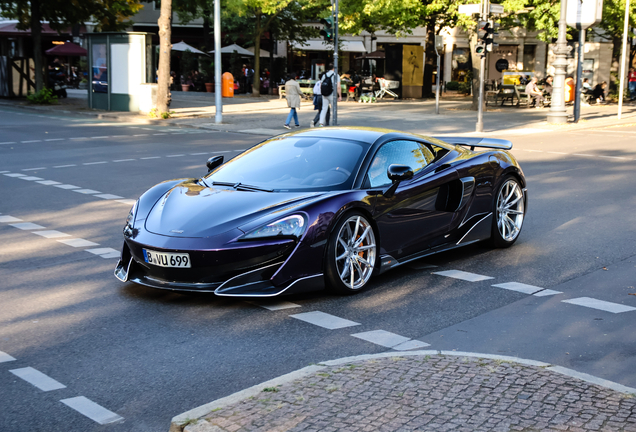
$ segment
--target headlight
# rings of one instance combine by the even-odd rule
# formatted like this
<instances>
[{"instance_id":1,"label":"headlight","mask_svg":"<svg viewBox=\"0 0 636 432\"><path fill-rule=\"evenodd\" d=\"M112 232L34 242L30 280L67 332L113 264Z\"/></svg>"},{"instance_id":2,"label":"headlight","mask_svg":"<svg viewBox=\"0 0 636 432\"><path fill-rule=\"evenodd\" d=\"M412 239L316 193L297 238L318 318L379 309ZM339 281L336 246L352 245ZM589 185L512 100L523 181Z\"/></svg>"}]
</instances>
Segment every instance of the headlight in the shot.
<instances>
[{"instance_id":1,"label":"headlight","mask_svg":"<svg viewBox=\"0 0 636 432\"><path fill-rule=\"evenodd\" d=\"M138 206L139 202L139 200L137 200L131 209L127 217L125 226L123 231L125 236L129 237L133 235L133 231L134 223Z\"/></svg>"},{"instance_id":2,"label":"headlight","mask_svg":"<svg viewBox=\"0 0 636 432\"><path fill-rule=\"evenodd\" d=\"M292 215L258 228L246 234L243 238L246 239L250 239L281 236L291 236L300 237L304 232L306 228L306 219L301 215Z\"/></svg>"}]
</instances>

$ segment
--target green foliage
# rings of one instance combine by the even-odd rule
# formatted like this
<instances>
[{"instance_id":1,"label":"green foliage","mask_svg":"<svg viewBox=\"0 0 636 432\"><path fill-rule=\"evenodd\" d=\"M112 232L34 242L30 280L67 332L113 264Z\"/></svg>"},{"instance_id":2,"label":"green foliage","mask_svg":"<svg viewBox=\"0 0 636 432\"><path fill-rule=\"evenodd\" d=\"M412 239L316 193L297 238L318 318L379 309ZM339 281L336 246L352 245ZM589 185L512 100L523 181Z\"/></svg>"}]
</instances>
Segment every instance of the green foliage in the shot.
<instances>
[{"instance_id":1,"label":"green foliage","mask_svg":"<svg viewBox=\"0 0 636 432\"><path fill-rule=\"evenodd\" d=\"M198 69L198 61L196 57L190 50L182 51L181 60L181 64L180 62L182 76L183 75L185 79L191 71Z\"/></svg>"},{"instance_id":2,"label":"green foliage","mask_svg":"<svg viewBox=\"0 0 636 432\"><path fill-rule=\"evenodd\" d=\"M448 83L447 81L446 88L448 90L455 91L459 89L459 82L455 81L449 81Z\"/></svg>"},{"instance_id":3,"label":"green foliage","mask_svg":"<svg viewBox=\"0 0 636 432\"><path fill-rule=\"evenodd\" d=\"M42 90L33 94L28 94L27 99L30 103L37 104L53 104L57 103L58 98L54 95L52 90L47 88L43 88Z\"/></svg>"}]
</instances>

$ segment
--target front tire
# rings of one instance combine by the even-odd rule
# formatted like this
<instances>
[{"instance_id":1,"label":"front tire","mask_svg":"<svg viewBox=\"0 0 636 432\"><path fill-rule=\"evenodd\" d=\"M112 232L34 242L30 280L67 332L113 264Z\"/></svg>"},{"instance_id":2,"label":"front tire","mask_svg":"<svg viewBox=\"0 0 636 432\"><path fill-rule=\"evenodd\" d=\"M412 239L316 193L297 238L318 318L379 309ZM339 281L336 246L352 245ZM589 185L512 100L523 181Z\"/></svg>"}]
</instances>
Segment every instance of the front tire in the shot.
<instances>
[{"instance_id":1,"label":"front tire","mask_svg":"<svg viewBox=\"0 0 636 432\"><path fill-rule=\"evenodd\" d=\"M493 222L491 238L492 246L501 248L510 247L516 242L521 231L525 215L525 205L524 194L520 184L516 178L512 176L506 176L503 179L494 198L493 207Z\"/></svg>"},{"instance_id":2,"label":"front tire","mask_svg":"<svg viewBox=\"0 0 636 432\"><path fill-rule=\"evenodd\" d=\"M340 294L353 294L361 291L366 288L376 266L377 254L378 249L374 229L367 217L360 213L356 212L346 214L336 225L329 238L325 269L326 282L333 291Z\"/></svg>"}]
</instances>

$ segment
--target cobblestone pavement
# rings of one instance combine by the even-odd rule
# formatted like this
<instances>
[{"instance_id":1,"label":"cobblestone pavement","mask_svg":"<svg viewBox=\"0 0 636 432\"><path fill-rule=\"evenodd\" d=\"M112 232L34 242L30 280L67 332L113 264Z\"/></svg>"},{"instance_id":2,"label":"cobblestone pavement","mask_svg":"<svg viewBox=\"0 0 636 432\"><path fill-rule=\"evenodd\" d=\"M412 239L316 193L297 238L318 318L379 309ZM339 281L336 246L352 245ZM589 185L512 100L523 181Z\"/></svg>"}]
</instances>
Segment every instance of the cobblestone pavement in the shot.
<instances>
[{"instance_id":1,"label":"cobblestone pavement","mask_svg":"<svg viewBox=\"0 0 636 432\"><path fill-rule=\"evenodd\" d=\"M457 356L428 355L424 356L389 357L330 366L308 376L274 387L266 387L256 395L212 411L196 422L190 421L184 432L285 431L321 432L342 431L610 431L636 431L636 399L633 394L625 394L540 367L524 365L506 361Z\"/></svg>"}]
</instances>

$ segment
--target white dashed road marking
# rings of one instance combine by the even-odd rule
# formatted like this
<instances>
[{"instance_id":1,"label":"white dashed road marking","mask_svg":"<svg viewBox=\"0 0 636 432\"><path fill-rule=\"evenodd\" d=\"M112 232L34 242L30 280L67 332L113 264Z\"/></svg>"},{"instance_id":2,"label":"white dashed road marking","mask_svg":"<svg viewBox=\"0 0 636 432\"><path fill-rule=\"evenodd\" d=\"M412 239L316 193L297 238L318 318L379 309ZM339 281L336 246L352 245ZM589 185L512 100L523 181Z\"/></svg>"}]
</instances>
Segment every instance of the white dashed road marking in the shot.
<instances>
[{"instance_id":1,"label":"white dashed road marking","mask_svg":"<svg viewBox=\"0 0 636 432\"><path fill-rule=\"evenodd\" d=\"M53 186L62 189L70 190L71 189L80 189L80 187L74 185L66 184L63 184L59 185L55 185Z\"/></svg>"},{"instance_id":2,"label":"white dashed road marking","mask_svg":"<svg viewBox=\"0 0 636 432\"><path fill-rule=\"evenodd\" d=\"M533 294L533 295L538 297L554 295L558 294L562 294L563 293L558 291L547 289L546 289L539 292Z\"/></svg>"},{"instance_id":3,"label":"white dashed road marking","mask_svg":"<svg viewBox=\"0 0 636 432\"><path fill-rule=\"evenodd\" d=\"M83 247L99 246L99 244L94 242L79 238L75 238L71 239L57 240L59 242L76 248Z\"/></svg>"},{"instance_id":4,"label":"white dashed road marking","mask_svg":"<svg viewBox=\"0 0 636 432\"><path fill-rule=\"evenodd\" d=\"M1 351L0 352L0 363L12 361L15 361L16 359L8 354Z\"/></svg>"},{"instance_id":5,"label":"white dashed road marking","mask_svg":"<svg viewBox=\"0 0 636 432\"><path fill-rule=\"evenodd\" d=\"M290 315L291 317L331 330L354 326L361 325L358 323L319 311L313 311L315 312L310 312L293 315Z\"/></svg>"},{"instance_id":6,"label":"white dashed road marking","mask_svg":"<svg viewBox=\"0 0 636 432\"><path fill-rule=\"evenodd\" d=\"M95 190L89 189L74 189L73 192L75 192L83 194L98 194L102 192L100 192Z\"/></svg>"},{"instance_id":7,"label":"white dashed road marking","mask_svg":"<svg viewBox=\"0 0 636 432\"><path fill-rule=\"evenodd\" d=\"M96 422L103 425L123 420L123 418L115 413L103 407L83 396L79 396L73 398L63 399L59 401Z\"/></svg>"},{"instance_id":8,"label":"white dashed road marking","mask_svg":"<svg viewBox=\"0 0 636 432\"><path fill-rule=\"evenodd\" d=\"M609 302L587 297L578 298L561 301L563 302L605 311L613 313L620 313L625 312L632 311L636 310L636 307L628 306L616 303Z\"/></svg>"},{"instance_id":9,"label":"white dashed road marking","mask_svg":"<svg viewBox=\"0 0 636 432\"><path fill-rule=\"evenodd\" d=\"M17 222L21 222L22 220L18 218L13 217L8 215L3 215L5 216L0 216L0 222L2 223Z\"/></svg>"},{"instance_id":10,"label":"white dashed road marking","mask_svg":"<svg viewBox=\"0 0 636 432\"><path fill-rule=\"evenodd\" d=\"M113 160L112 162L116 163L121 162L135 161L137 159L123 159L121 160Z\"/></svg>"},{"instance_id":11,"label":"white dashed road marking","mask_svg":"<svg viewBox=\"0 0 636 432\"><path fill-rule=\"evenodd\" d=\"M147 157L139 158L142 160L159 159L161 157L157 156L153 156L151 157Z\"/></svg>"},{"instance_id":12,"label":"white dashed road marking","mask_svg":"<svg viewBox=\"0 0 636 432\"><path fill-rule=\"evenodd\" d=\"M36 181L36 183L37 183L45 185L58 185L62 183L50 180L43 180L41 181Z\"/></svg>"},{"instance_id":13,"label":"white dashed road marking","mask_svg":"<svg viewBox=\"0 0 636 432\"><path fill-rule=\"evenodd\" d=\"M24 367L26 368L15 369L8 371L43 391L50 391L65 388L67 387L39 371L31 367Z\"/></svg>"},{"instance_id":14,"label":"white dashed road marking","mask_svg":"<svg viewBox=\"0 0 636 432\"><path fill-rule=\"evenodd\" d=\"M103 199L110 200L118 199L122 199L123 197L117 195L109 194L96 194L98 195L93 195L95 196Z\"/></svg>"},{"instance_id":15,"label":"white dashed road marking","mask_svg":"<svg viewBox=\"0 0 636 432\"><path fill-rule=\"evenodd\" d=\"M83 163L83 165L90 165L105 164L109 162L105 161L99 161L97 162Z\"/></svg>"},{"instance_id":16,"label":"white dashed road marking","mask_svg":"<svg viewBox=\"0 0 636 432\"><path fill-rule=\"evenodd\" d=\"M123 199L119 200L114 200L115 202L119 202L123 204L130 205L136 204L134 203L137 201L130 199Z\"/></svg>"},{"instance_id":17,"label":"white dashed road marking","mask_svg":"<svg viewBox=\"0 0 636 432\"><path fill-rule=\"evenodd\" d=\"M449 271L435 272L433 274L454 278L471 282L476 282L485 280L494 279L493 277L485 276L467 272L456 270L447 270Z\"/></svg>"},{"instance_id":18,"label":"white dashed road marking","mask_svg":"<svg viewBox=\"0 0 636 432\"><path fill-rule=\"evenodd\" d=\"M353 334L351 336L385 347L390 348L402 350L404 349L411 349L425 347L430 345L424 342L418 341L383 330L376 330ZM408 346L408 348L403 347ZM409 343L409 345L405 344Z\"/></svg>"},{"instance_id":19,"label":"white dashed road marking","mask_svg":"<svg viewBox=\"0 0 636 432\"><path fill-rule=\"evenodd\" d=\"M46 228L42 226L37 224L28 222L23 222L25 223L19 223L11 224L9 225L22 230L35 230L44 229Z\"/></svg>"},{"instance_id":20,"label":"white dashed road marking","mask_svg":"<svg viewBox=\"0 0 636 432\"><path fill-rule=\"evenodd\" d=\"M26 176L25 174L15 173L11 173L7 174L3 174L6 176L9 177L21 177Z\"/></svg>"},{"instance_id":21,"label":"white dashed road marking","mask_svg":"<svg viewBox=\"0 0 636 432\"><path fill-rule=\"evenodd\" d=\"M36 167L38 168L33 168L23 169L20 171L28 171L43 170L47 168L45 167Z\"/></svg>"},{"instance_id":22,"label":"white dashed road marking","mask_svg":"<svg viewBox=\"0 0 636 432\"><path fill-rule=\"evenodd\" d=\"M507 282L509 283L496 284L491 286L527 294L533 294L539 291L543 290L543 288L516 282Z\"/></svg>"},{"instance_id":23,"label":"white dashed road marking","mask_svg":"<svg viewBox=\"0 0 636 432\"><path fill-rule=\"evenodd\" d=\"M43 141L48 142L61 141L65 139L63 138L56 138L54 139L46 139Z\"/></svg>"},{"instance_id":24,"label":"white dashed road marking","mask_svg":"<svg viewBox=\"0 0 636 432\"><path fill-rule=\"evenodd\" d=\"M300 305L293 303L285 301L274 302L252 301L248 301L248 303L264 308L268 310L273 311L288 309L301 307Z\"/></svg>"},{"instance_id":25,"label":"white dashed road marking","mask_svg":"<svg viewBox=\"0 0 636 432\"><path fill-rule=\"evenodd\" d=\"M17 142L4 142L0 143L0 145L4 145L17 144Z\"/></svg>"},{"instance_id":26,"label":"white dashed road marking","mask_svg":"<svg viewBox=\"0 0 636 432\"><path fill-rule=\"evenodd\" d=\"M56 230L48 230L44 231L34 231L33 233L41 236L47 238L52 239L64 237L70 237L70 235Z\"/></svg>"},{"instance_id":27,"label":"white dashed road marking","mask_svg":"<svg viewBox=\"0 0 636 432\"><path fill-rule=\"evenodd\" d=\"M31 176L28 176L24 177L17 177L23 180L29 181L42 180L43 180L43 178Z\"/></svg>"},{"instance_id":28,"label":"white dashed road marking","mask_svg":"<svg viewBox=\"0 0 636 432\"><path fill-rule=\"evenodd\" d=\"M68 164L66 165L55 166L52 168L59 168L74 167L78 165L74 164Z\"/></svg>"}]
</instances>

